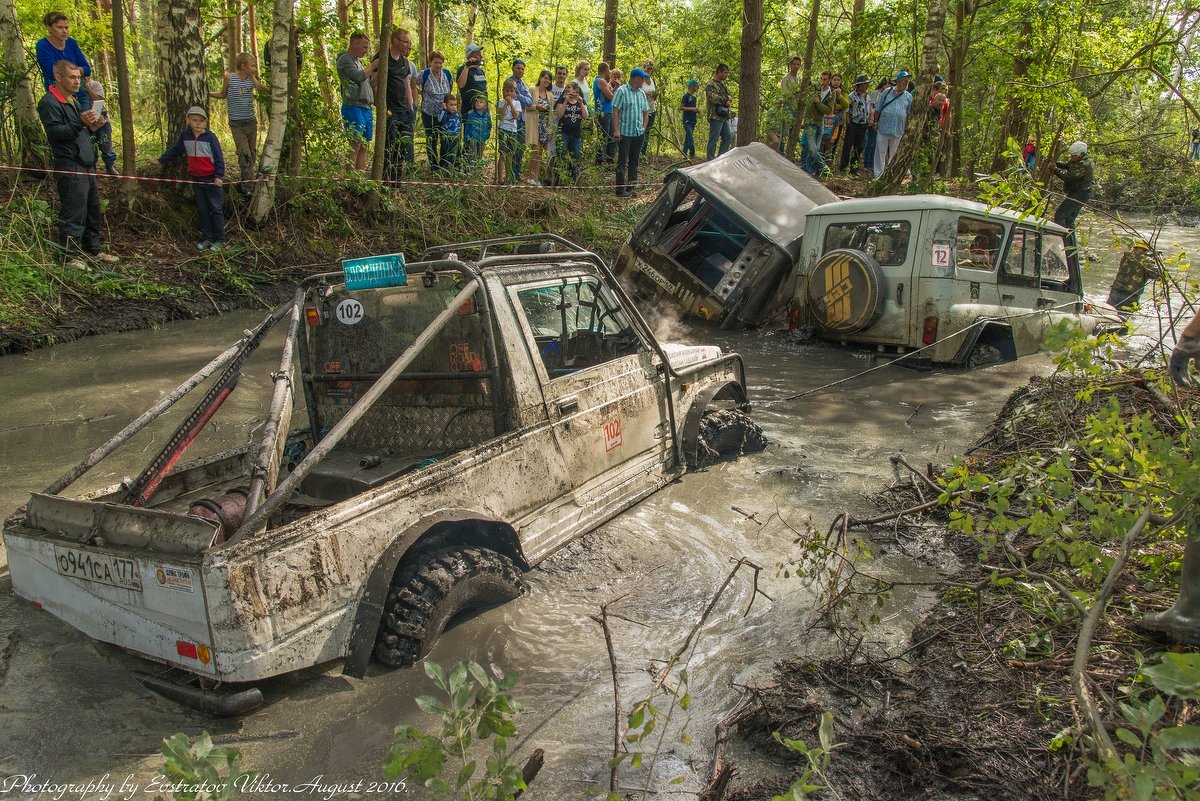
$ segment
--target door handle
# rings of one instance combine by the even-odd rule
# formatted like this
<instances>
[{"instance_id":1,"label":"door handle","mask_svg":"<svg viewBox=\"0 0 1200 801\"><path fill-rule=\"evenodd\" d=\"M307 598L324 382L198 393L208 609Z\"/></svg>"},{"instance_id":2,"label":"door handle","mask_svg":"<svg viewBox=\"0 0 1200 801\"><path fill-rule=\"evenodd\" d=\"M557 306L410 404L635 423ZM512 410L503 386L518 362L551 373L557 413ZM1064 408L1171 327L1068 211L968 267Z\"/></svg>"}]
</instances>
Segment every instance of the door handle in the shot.
<instances>
[{"instance_id":1,"label":"door handle","mask_svg":"<svg viewBox=\"0 0 1200 801\"><path fill-rule=\"evenodd\" d=\"M1002 301L1015 301L1015 295L1007 294L1001 294Z\"/></svg>"},{"instance_id":2,"label":"door handle","mask_svg":"<svg viewBox=\"0 0 1200 801\"><path fill-rule=\"evenodd\" d=\"M573 396L569 396L563 398L558 401L557 407L560 413L563 414L576 411L579 409L579 402L577 397Z\"/></svg>"},{"instance_id":3,"label":"door handle","mask_svg":"<svg viewBox=\"0 0 1200 801\"><path fill-rule=\"evenodd\" d=\"M898 283L896 291L896 303L899 307L903 305L904 283Z\"/></svg>"},{"instance_id":4,"label":"door handle","mask_svg":"<svg viewBox=\"0 0 1200 801\"><path fill-rule=\"evenodd\" d=\"M1039 297L1036 302L1037 308L1043 308L1047 306L1051 306L1055 305L1055 299L1053 298Z\"/></svg>"}]
</instances>

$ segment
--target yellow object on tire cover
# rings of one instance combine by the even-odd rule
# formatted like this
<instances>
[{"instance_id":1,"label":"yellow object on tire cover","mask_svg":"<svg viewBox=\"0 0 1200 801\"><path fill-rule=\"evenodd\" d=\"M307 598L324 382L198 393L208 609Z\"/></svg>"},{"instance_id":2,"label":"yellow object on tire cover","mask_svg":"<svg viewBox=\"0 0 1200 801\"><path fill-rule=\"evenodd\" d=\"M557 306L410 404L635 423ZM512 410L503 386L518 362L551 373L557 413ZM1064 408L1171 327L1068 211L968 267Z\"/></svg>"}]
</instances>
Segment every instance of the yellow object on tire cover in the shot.
<instances>
[{"instance_id":1,"label":"yellow object on tire cover","mask_svg":"<svg viewBox=\"0 0 1200 801\"><path fill-rule=\"evenodd\" d=\"M851 249L836 249L827 253L819 260L809 276L807 294L810 309L817 327L830 334L851 334L859 331L874 323L882 311L884 282L882 273L875 259L862 251Z\"/></svg>"}]
</instances>

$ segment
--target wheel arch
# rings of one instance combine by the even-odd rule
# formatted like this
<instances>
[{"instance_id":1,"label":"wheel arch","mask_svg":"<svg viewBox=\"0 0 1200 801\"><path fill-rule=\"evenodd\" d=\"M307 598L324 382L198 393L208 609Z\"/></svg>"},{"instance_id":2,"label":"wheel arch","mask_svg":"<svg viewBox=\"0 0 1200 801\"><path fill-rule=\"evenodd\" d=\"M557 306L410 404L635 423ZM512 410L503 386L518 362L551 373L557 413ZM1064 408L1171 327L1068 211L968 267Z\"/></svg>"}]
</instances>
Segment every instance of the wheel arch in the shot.
<instances>
[{"instance_id":1,"label":"wheel arch","mask_svg":"<svg viewBox=\"0 0 1200 801\"><path fill-rule=\"evenodd\" d=\"M1011 324L1002 321L988 320L972 327L967 333L962 344L952 360L955 365L966 365L972 352L977 345L983 344L990 345L997 348L1007 361L1015 361L1018 357L1014 336Z\"/></svg>"},{"instance_id":2,"label":"wheel arch","mask_svg":"<svg viewBox=\"0 0 1200 801\"><path fill-rule=\"evenodd\" d=\"M731 400L736 402L739 410L748 412L750 406L744 386L736 381L726 381L703 388L696 394L684 418L682 434L685 463L689 468L698 464L698 443L700 424L704 413L715 400Z\"/></svg>"},{"instance_id":3,"label":"wheel arch","mask_svg":"<svg viewBox=\"0 0 1200 801\"><path fill-rule=\"evenodd\" d=\"M486 548L506 556L523 571L530 568L515 530L510 524L489 518L475 510L453 509L439 511L422 519L397 536L383 553L377 558L358 601L343 668L344 675L362 678L370 661L389 588L399 566L405 559L450 546Z\"/></svg>"}]
</instances>

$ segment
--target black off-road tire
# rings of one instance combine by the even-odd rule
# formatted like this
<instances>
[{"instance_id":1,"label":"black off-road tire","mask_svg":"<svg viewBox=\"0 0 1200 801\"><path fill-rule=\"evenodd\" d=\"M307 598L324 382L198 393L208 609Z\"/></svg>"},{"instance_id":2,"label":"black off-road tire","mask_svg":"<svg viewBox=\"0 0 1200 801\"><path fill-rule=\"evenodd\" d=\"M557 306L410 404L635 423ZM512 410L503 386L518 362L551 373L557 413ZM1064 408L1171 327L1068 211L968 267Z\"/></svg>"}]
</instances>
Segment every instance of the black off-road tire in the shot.
<instances>
[{"instance_id":1,"label":"black off-road tire","mask_svg":"<svg viewBox=\"0 0 1200 801\"><path fill-rule=\"evenodd\" d=\"M724 458L736 458L743 453L760 451L766 448L766 439L761 428L744 412L733 409L709 409L704 412L701 418L697 440L697 455L700 467Z\"/></svg>"},{"instance_id":2,"label":"black off-road tire","mask_svg":"<svg viewBox=\"0 0 1200 801\"><path fill-rule=\"evenodd\" d=\"M967 358L966 365L969 368L980 368L1000 364L1006 361L1004 356L1000 349L993 345L986 343L979 343L974 346Z\"/></svg>"},{"instance_id":3,"label":"black off-road tire","mask_svg":"<svg viewBox=\"0 0 1200 801\"><path fill-rule=\"evenodd\" d=\"M468 547L435 551L400 567L389 590L377 637L374 653L377 660L390 667L408 667L427 654L449 622L465 611L499 605L521 596L528 588L518 569L508 557L484 548Z\"/></svg>"}]
</instances>

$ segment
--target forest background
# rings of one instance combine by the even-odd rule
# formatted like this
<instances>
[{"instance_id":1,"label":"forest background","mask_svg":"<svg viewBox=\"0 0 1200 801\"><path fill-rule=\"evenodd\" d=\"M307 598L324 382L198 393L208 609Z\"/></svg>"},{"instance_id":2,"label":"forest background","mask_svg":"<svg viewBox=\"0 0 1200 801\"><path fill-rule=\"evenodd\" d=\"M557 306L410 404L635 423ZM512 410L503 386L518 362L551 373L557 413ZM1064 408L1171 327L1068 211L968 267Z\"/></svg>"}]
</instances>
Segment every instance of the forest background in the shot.
<instances>
[{"instance_id":1,"label":"forest background","mask_svg":"<svg viewBox=\"0 0 1200 801\"><path fill-rule=\"evenodd\" d=\"M472 191L412 185L387 194L348 168L334 61L352 31L363 30L378 44L396 25L411 29L419 69L432 48L447 54L446 67L456 69L469 42L484 47L490 92L497 92L514 57L526 59L530 84L542 68L607 60L627 70L653 58L661 101L646 186L679 160L681 129L678 106L688 78L706 82L718 62L730 64L739 120L738 143L767 138L785 119L778 86L790 56L801 55L805 85L824 69L879 79L905 67L916 75L916 109L923 108L935 75L945 76L954 112L942 147L943 169L910 189L971 193L975 178L1009 168L1014 144L1034 136L1042 154L1036 179L1049 184L1049 163L1077 138L1089 142L1100 184L1093 201L1129 210L1180 213L1200 209L1200 162L1189 160L1190 132L1200 124L1200 61L1195 57L1200 8L1174 0L899 0L869 3L864 0L658 0L648 3L589 3L584 0L452 2L448 0L0 0L0 185L16 187L46 161L45 139L33 105L43 92L33 52L46 11L61 10L107 92L122 172L146 176L193 104L205 106L233 164L223 101L207 99L239 51L253 52L271 92L258 97L261 151L253 199L231 210L231 225L270 231L213 263L215 274L171 282L152 264L88 278L62 273L45 245L53 238L52 194L42 185L0 201L10 217L1 227L0 352L27 346L49 320L77 309L63 289L125 297L187 297L190 286L238 292L280 276L270 241L297 242L315 261L335 259L354 247L388 246L388 241L361 242L365 235L390 225L392 242L415 225L424 243L510 232L557 216L565 232L600 250L623 236L637 209L585 189L532 194L486 186L486 173L477 174ZM190 228L189 192L129 181L104 181L108 240L127 234L138 248L149 248L161 231L177 236ZM852 191L898 191L906 170L895 170L874 186ZM582 183L595 188L611 184L610 176L591 169ZM372 174L380 178L384 164L379 146ZM702 120L697 135L701 151L708 135ZM927 128L915 113L909 131Z\"/></svg>"}]
</instances>

